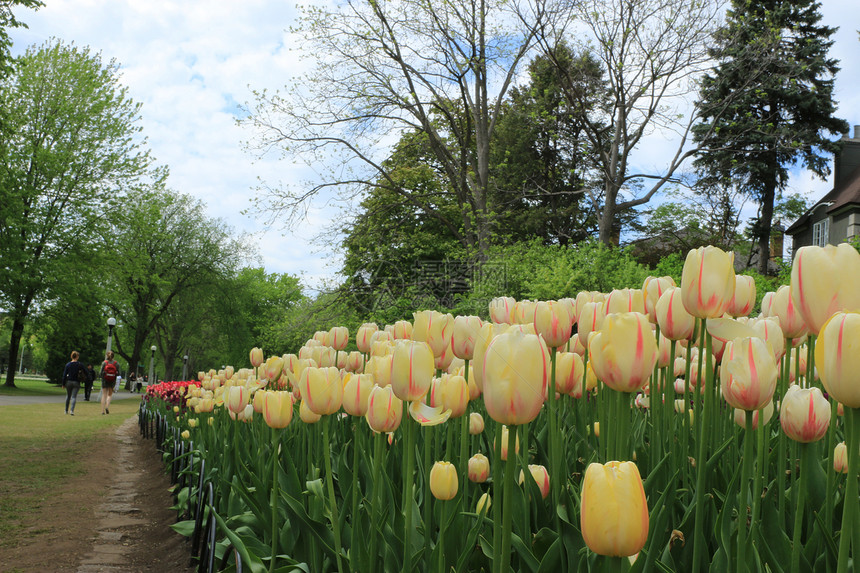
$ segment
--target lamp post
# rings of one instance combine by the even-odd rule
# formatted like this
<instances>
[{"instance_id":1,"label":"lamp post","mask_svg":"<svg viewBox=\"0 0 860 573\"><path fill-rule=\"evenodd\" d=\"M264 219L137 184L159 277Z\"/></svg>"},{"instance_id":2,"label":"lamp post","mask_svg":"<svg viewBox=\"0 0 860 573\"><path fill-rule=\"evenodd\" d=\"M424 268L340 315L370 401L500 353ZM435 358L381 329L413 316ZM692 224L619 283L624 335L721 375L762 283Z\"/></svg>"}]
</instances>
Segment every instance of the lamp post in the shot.
<instances>
[{"instance_id":1,"label":"lamp post","mask_svg":"<svg viewBox=\"0 0 860 573\"><path fill-rule=\"evenodd\" d=\"M182 380L185 381L187 380L187 366L188 358L189 358L187 354L186 353L183 357L183 365Z\"/></svg>"},{"instance_id":2,"label":"lamp post","mask_svg":"<svg viewBox=\"0 0 860 573\"><path fill-rule=\"evenodd\" d=\"M116 319L112 317L107 320L107 324L109 331L107 340L106 353L111 351L112 347L112 333L113 329L116 325Z\"/></svg>"},{"instance_id":3,"label":"lamp post","mask_svg":"<svg viewBox=\"0 0 860 573\"><path fill-rule=\"evenodd\" d=\"M151 357L149 371L149 383L152 384L154 375L154 358L157 347L154 344L151 348Z\"/></svg>"},{"instance_id":4,"label":"lamp post","mask_svg":"<svg viewBox=\"0 0 860 573\"><path fill-rule=\"evenodd\" d=\"M24 350L26 346L26 341L22 340L21 345L21 350L19 362L19 373L23 374L23 360ZM14 370L14 362L12 365L12 369Z\"/></svg>"}]
</instances>

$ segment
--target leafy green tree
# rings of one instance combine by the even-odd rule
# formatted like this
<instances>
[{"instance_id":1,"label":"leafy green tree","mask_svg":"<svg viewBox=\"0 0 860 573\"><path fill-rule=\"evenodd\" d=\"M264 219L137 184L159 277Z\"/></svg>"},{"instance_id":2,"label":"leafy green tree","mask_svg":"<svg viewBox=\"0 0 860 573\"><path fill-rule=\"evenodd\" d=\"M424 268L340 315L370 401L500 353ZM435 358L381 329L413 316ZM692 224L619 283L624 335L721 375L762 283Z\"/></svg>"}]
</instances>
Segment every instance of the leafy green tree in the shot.
<instances>
[{"instance_id":1,"label":"leafy green tree","mask_svg":"<svg viewBox=\"0 0 860 573\"><path fill-rule=\"evenodd\" d=\"M37 10L45 4L40 0L0 0L0 81L6 78L13 70L13 60L10 54L10 49L12 45L12 41L8 33L8 29L19 28L27 28L25 23L17 19L13 11L15 6ZM0 108L0 125L2 125L2 118L3 110Z\"/></svg>"},{"instance_id":2,"label":"leafy green tree","mask_svg":"<svg viewBox=\"0 0 860 573\"><path fill-rule=\"evenodd\" d=\"M82 265L94 250L95 234L87 231L97 225L102 217L102 205L108 195L136 180L148 164L148 157L138 136L138 107L118 82L118 63L106 62L87 48L79 48L54 40L27 50L15 72L0 84L0 109L7 110L0 137L0 260L0 305L7 310L12 321L9 361L17 354L21 335L33 305L43 301L75 296ZM14 369L9 369L5 384L14 387Z\"/></svg>"},{"instance_id":3,"label":"leafy green tree","mask_svg":"<svg viewBox=\"0 0 860 573\"><path fill-rule=\"evenodd\" d=\"M760 206L753 233L757 241L759 255L758 272L766 274L775 201L788 182L790 168L799 163L822 178L829 174L829 153L838 150L839 144L828 139L829 135L847 132L849 124L835 116L835 104L833 100L834 77L838 69L837 60L827 57L835 29L821 24L820 4L813 0L733 0L725 25L716 35L711 55L720 62L715 71L705 76L700 89L700 114L703 119L694 129L695 138L701 145L696 164L721 181L732 181L747 189Z\"/></svg>"}]
</instances>

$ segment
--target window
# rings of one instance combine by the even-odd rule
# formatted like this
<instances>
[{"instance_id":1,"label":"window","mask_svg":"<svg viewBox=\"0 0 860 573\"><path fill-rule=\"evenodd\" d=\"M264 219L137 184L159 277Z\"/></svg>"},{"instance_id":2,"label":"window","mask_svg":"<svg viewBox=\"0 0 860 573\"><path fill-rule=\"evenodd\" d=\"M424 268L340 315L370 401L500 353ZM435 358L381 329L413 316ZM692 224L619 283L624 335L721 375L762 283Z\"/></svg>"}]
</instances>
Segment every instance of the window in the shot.
<instances>
[{"instance_id":1,"label":"window","mask_svg":"<svg viewBox=\"0 0 860 573\"><path fill-rule=\"evenodd\" d=\"M829 235L829 230L828 219L826 218L816 223L814 223L812 231L812 245L823 247L828 243Z\"/></svg>"}]
</instances>

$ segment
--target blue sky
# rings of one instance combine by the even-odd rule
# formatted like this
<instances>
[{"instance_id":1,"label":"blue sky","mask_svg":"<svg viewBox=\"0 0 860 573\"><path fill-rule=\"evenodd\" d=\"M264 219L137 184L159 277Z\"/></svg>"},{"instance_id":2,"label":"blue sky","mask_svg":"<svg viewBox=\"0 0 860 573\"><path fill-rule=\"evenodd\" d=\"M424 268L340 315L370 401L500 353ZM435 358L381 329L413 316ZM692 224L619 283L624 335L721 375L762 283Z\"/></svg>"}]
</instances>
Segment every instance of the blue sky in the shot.
<instances>
[{"instance_id":1,"label":"blue sky","mask_svg":"<svg viewBox=\"0 0 860 573\"><path fill-rule=\"evenodd\" d=\"M267 271L300 275L313 290L335 275L339 261L330 247L310 244L309 239L338 219L339 213L333 206L316 206L309 210L306 221L287 235L277 228L264 232L262 223L240 213L247 208L258 182L299 181L317 176L297 161L272 155L258 160L243 150L242 143L252 135L236 124L242 105L252 100L251 89L277 89L298 78L305 69L298 41L288 32L296 13L292 3L281 0L220 1L216 0L46 0L46 6L35 13L19 11L18 15L30 28L12 32L17 53L52 36L101 51L104 59L115 58L122 66L122 82L128 86L131 97L142 104L143 128L157 161L170 167L170 187L205 200L211 217L221 218L237 230L254 233ZM824 24L843 27L836 35L832 55L843 63L835 86L840 115L852 125L860 124L860 44L856 30L860 28L856 0L824 0L822 10ZM644 145L636 163L657 167L674 150L671 137L657 132ZM795 172L788 190L807 193L815 200L832 187L832 179L823 182L802 171Z\"/></svg>"}]
</instances>

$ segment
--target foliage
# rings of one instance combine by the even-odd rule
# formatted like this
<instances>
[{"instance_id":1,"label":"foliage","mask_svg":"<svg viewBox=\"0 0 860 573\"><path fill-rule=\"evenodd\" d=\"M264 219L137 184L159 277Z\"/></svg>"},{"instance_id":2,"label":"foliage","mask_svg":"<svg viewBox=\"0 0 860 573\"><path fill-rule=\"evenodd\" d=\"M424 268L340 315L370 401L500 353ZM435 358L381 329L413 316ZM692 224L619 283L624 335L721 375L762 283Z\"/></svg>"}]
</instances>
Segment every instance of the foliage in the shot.
<instances>
[{"instance_id":1,"label":"foliage","mask_svg":"<svg viewBox=\"0 0 860 573\"><path fill-rule=\"evenodd\" d=\"M11 38L9 37L8 30L14 28L27 28L26 24L15 17L12 8L16 6L37 10L45 4L40 0L2 0L0 3L0 81L6 78L14 69L14 63L10 55L10 48L12 44ZM0 106L0 117L1 119L4 111Z\"/></svg>"}]
</instances>

